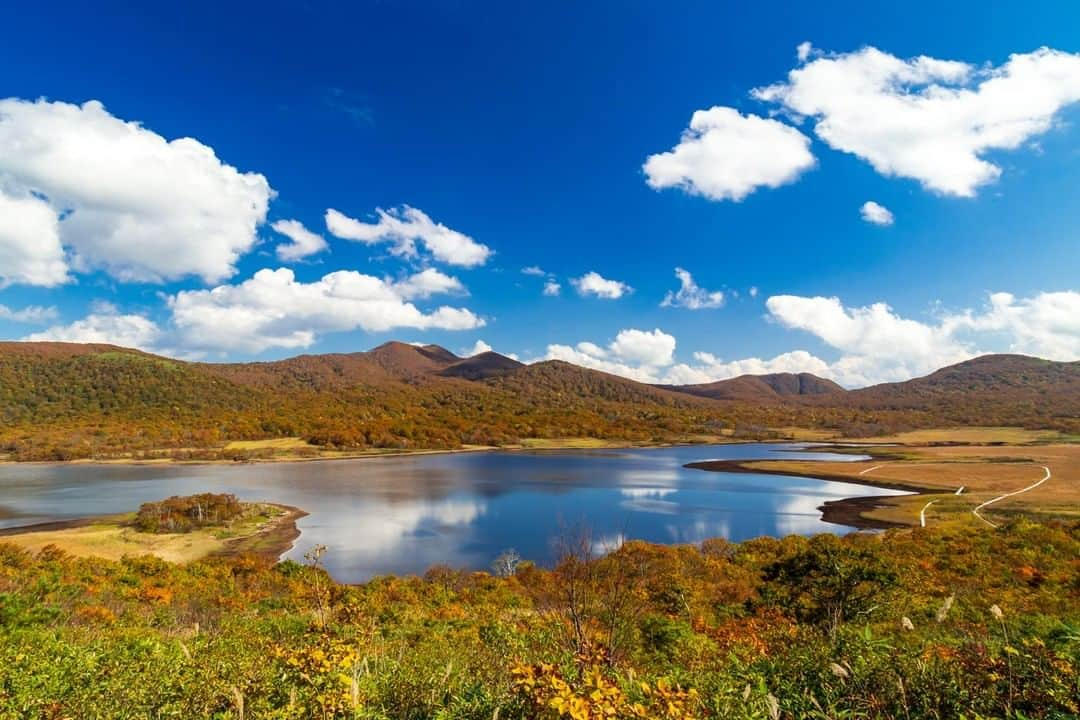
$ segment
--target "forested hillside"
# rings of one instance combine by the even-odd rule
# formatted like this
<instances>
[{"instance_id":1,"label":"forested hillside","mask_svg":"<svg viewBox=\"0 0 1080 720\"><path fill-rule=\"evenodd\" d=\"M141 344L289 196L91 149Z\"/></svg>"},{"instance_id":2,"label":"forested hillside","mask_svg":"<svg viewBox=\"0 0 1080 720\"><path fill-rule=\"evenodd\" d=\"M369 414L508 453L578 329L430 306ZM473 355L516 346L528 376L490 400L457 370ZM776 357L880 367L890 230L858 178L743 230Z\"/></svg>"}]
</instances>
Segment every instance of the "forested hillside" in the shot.
<instances>
[{"instance_id":1,"label":"forested hillside","mask_svg":"<svg viewBox=\"0 0 1080 720\"><path fill-rule=\"evenodd\" d=\"M861 435L952 423L1013 424L1071 430L1080 428L1080 365L1009 356L983 357L918 380L849 392L812 375L747 376L706 386L660 388L557 361L525 365L492 352L464 360L439 347L389 343L366 353L309 355L273 362L222 364L182 362L113 346L52 343L0 343L0 451L15 459L68 459L163 451L179 457L216 457L227 442L296 437L314 447L337 449L392 448L407 449L516 444L523 439L579 437L642 442L713 438L721 435L768 438L772 428L822 428Z\"/></svg>"},{"instance_id":2,"label":"forested hillside","mask_svg":"<svg viewBox=\"0 0 1080 720\"><path fill-rule=\"evenodd\" d=\"M874 410L920 410L956 423L993 425L999 423L1025 425L1076 426L1080 413L1080 362L1057 362L1019 355L988 355L941 369L928 376L904 382L884 384L853 391L839 398L815 398L819 404L843 405Z\"/></svg>"},{"instance_id":3,"label":"forested hillside","mask_svg":"<svg viewBox=\"0 0 1080 720\"><path fill-rule=\"evenodd\" d=\"M844 388L833 381L818 377L809 373L775 373L762 375L743 375L738 377L705 384L680 386L673 388L680 392L713 399L738 400L757 402L779 402L800 396L834 395L846 392Z\"/></svg>"}]
</instances>

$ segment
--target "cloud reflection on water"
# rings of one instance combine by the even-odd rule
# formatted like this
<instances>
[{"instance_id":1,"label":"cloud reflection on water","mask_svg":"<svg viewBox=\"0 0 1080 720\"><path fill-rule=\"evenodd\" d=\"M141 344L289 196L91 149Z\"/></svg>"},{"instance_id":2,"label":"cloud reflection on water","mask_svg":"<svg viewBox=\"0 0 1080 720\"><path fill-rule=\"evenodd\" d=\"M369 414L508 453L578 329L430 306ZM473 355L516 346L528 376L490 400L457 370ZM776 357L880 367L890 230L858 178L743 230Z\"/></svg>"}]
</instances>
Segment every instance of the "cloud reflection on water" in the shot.
<instances>
[{"instance_id":1,"label":"cloud reflection on water","mask_svg":"<svg viewBox=\"0 0 1080 720\"><path fill-rule=\"evenodd\" d=\"M147 500L202 491L234 492L243 499L279 502L303 508L310 515L300 521L301 538L288 556L298 560L314 544L327 544L326 566L339 581L359 581L383 573L420 573L435 564L484 569L498 553L513 546L526 558L543 563L553 561L552 539L571 526L589 527L596 551L609 552L628 538L671 543L697 543L714 536L736 541L765 534L847 532L847 528L822 522L818 507L826 501L851 496L896 494L881 488L792 477L704 472L682 466L708 457L824 459L823 454L770 445L733 445L610 452L532 453L486 453L289 464L226 466L0 466L0 484L8 510L33 521L129 511ZM19 521L0 518L0 525Z\"/></svg>"}]
</instances>

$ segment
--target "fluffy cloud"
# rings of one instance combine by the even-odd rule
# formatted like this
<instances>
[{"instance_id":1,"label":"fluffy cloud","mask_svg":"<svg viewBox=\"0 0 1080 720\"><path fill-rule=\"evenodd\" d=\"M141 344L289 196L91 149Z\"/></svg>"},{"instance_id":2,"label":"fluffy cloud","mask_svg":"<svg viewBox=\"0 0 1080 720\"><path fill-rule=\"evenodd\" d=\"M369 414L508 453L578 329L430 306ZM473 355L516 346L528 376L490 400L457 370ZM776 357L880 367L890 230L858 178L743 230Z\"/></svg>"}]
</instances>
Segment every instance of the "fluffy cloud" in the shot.
<instances>
[{"instance_id":1,"label":"fluffy cloud","mask_svg":"<svg viewBox=\"0 0 1080 720\"><path fill-rule=\"evenodd\" d=\"M603 299L618 299L634 290L625 283L604 278L593 270L578 278L573 278L570 282L581 296L591 295Z\"/></svg>"},{"instance_id":2,"label":"fluffy cloud","mask_svg":"<svg viewBox=\"0 0 1080 720\"><path fill-rule=\"evenodd\" d=\"M694 353L694 364L675 363L676 338L658 329L649 332L636 329L625 329L618 333L615 339L605 347L586 341L580 342L573 346L558 344L549 345L544 359L561 360L646 383L679 385L706 383L750 373L757 374L780 372L812 372L828 376L831 370L827 363L805 351L797 351L783 354L771 359L751 358L725 362L709 353L701 352Z\"/></svg>"},{"instance_id":3,"label":"fluffy cloud","mask_svg":"<svg viewBox=\"0 0 1080 720\"><path fill-rule=\"evenodd\" d=\"M894 224L894 217L892 212L887 208L874 201L867 201L860 207L860 215L863 220L870 223L883 226L888 226Z\"/></svg>"},{"instance_id":4,"label":"fluffy cloud","mask_svg":"<svg viewBox=\"0 0 1080 720\"><path fill-rule=\"evenodd\" d=\"M558 360L643 382L656 382L655 370L651 368L641 368L607 357L607 352L592 344L592 348L600 350L599 354L590 352L583 347L591 343L580 343L575 346L556 344L549 345L544 360Z\"/></svg>"},{"instance_id":5,"label":"fluffy cloud","mask_svg":"<svg viewBox=\"0 0 1080 720\"><path fill-rule=\"evenodd\" d=\"M657 382L661 368L671 364L676 344L674 337L658 329L647 331L635 329L626 329L619 332L615 339L605 349L591 342L581 342L574 346L556 344L548 345L546 359L560 360L645 382Z\"/></svg>"},{"instance_id":6,"label":"fluffy cloud","mask_svg":"<svg viewBox=\"0 0 1080 720\"><path fill-rule=\"evenodd\" d=\"M471 357L488 352L493 352L494 348L482 339L478 339L472 347L462 352L465 357ZM514 360L518 360L518 355L514 353L499 353Z\"/></svg>"},{"instance_id":7,"label":"fluffy cloud","mask_svg":"<svg viewBox=\"0 0 1080 720\"><path fill-rule=\"evenodd\" d=\"M0 225L0 256L15 256L14 271L0 270L8 280L47 285L63 282L66 274L56 240L70 250L71 264L77 270L103 269L119 280L157 282L194 275L212 283L233 275L235 262L257 242L256 229L264 220L273 192L264 176L254 173L243 173L219 160L211 148L191 138L168 140L136 123L115 118L97 100L78 105L56 102L0 99L0 174L4 179L8 200L19 198L18 217L34 217L20 232L36 238L38 253L30 264L17 248L26 248L26 240ZM25 199L32 194L44 200L29 205Z\"/></svg>"},{"instance_id":8,"label":"fluffy cloud","mask_svg":"<svg viewBox=\"0 0 1080 720\"><path fill-rule=\"evenodd\" d=\"M885 381L902 380L925 374L944 366L970 358L974 351L956 337L954 323L944 322L932 324L900 317L886 303L880 302L862 307L847 308L835 297L772 296L768 299L766 305L773 319L785 327L807 331L841 353L841 358L832 365L829 375L842 384L856 386Z\"/></svg>"},{"instance_id":9,"label":"fluffy cloud","mask_svg":"<svg viewBox=\"0 0 1080 720\"><path fill-rule=\"evenodd\" d=\"M58 314L55 307L29 306L16 310L4 305L0 304L0 320L6 320L12 322L27 324L45 324L56 319Z\"/></svg>"},{"instance_id":10,"label":"fluffy cloud","mask_svg":"<svg viewBox=\"0 0 1080 720\"><path fill-rule=\"evenodd\" d=\"M434 295L447 294L463 295L467 293L461 282L456 278L447 275L433 268L429 268L392 284L393 291L404 300L428 299Z\"/></svg>"},{"instance_id":11,"label":"fluffy cloud","mask_svg":"<svg viewBox=\"0 0 1080 720\"><path fill-rule=\"evenodd\" d=\"M669 151L650 156L643 165L648 184L655 189L676 188L714 200L741 200L760 187L775 188L792 182L816 163L809 149L810 139L794 128L779 121L752 115L743 115L728 106L695 111L678 145Z\"/></svg>"},{"instance_id":12,"label":"fluffy cloud","mask_svg":"<svg viewBox=\"0 0 1080 720\"><path fill-rule=\"evenodd\" d=\"M831 374L828 363L803 350L798 350L778 355L770 359L748 358L725 362L710 353L702 352L693 353L697 365L681 364L675 365L668 370L664 379L668 384L703 384L748 374L795 373L808 372L827 377Z\"/></svg>"},{"instance_id":13,"label":"fluffy cloud","mask_svg":"<svg viewBox=\"0 0 1080 720\"><path fill-rule=\"evenodd\" d=\"M371 332L383 332L398 328L465 330L484 326L484 321L469 310L444 306L429 312L422 311L406 300L434 291L437 285L447 286L446 276L428 274L423 278L412 277L397 284L353 271L336 271L312 283L299 282L289 268L259 270L251 279L235 285L224 285L208 290L182 291L169 300L179 344L191 350L258 352L271 348L303 348L313 344L320 333L361 329Z\"/></svg>"},{"instance_id":14,"label":"fluffy cloud","mask_svg":"<svg viewBox=\"0 0 1080 720\"><path fill-rule=\"evenodd\" d=\"M377 209L378 221L374 223L365 223L349 217L334 209L327 209L325 218L328 231L336 237L372 245L386 242L391 244L391 253L400 257L413 258L419 256L418 243L437 260L448 264L466 267L482 266L493 253L489 248L466 235L434 221L422 211L406 205L399 209Z\"/></svg>"},{"instance_id":15,"label":"fluffy cloud","mask_svg":"<svg viewBox=\"0 0 1080 720\"><path fill-rule=\"evenodd\" d=\"M284 262L293 262L327 250L327 242L322 236L310 231L300 222L296 220L281 220L274 222L271 226L274 231L288 238L292 242L280 244L275 248L278 259Z\"/></svg>"},{"instance_id":16,"label":"fluffy cloud","mask_svg":"<svg viewBox=\"0 0 1080 720\"><path fill-rule=\"evenodd\" d=\"M851 153L870 163L880 174L915 179L927 188L948 195L971 197L981 186L998 178L1002 169L984 157L988 151L1014 149L1050 129L1059 110L1080 100L1080 55L1043 48L1028 54L1014 54L1001 67L975 67L965 63L922 56L905 60L869 46L856 52L822 56L789 72L787 81L753 91L755 98L778 105L797 116L813 118L815 134L834 149Z\"/></svg>"},{"instance_id":17,"label":"fluffy cloud","mask_svg":"<svg viewBox=\"0 0 1080 720\"><path fill-rule=\"evenodd\" d=\"M1020 299L1008 293L993 293L984 309L940 313L927 323L900 316L884 302L848 308L837 297L772 296L766 301L770 319L781 326L810 333L834 351L837 357L830 362L805 350L795 350L767 358L752 357L724 360L704 351L693 353L693 363L674 363L675 338L661 331L624 330L606 348L586 341L573 345L548 345L547 359L559 359L644 382L671 384L701 384L747 374L810 372L850 387L910 379L981 354L992 352L1017 352L1063 361L1080 361L1080 292L1063 290Z\"/></svg>"},{"instance_id":18,"label":"fluffy cloud","mask_svg":"<svg viewBox=\"0 0 1080 720\"><path fill-rule=\"evenodd\" d=\"M1074 361L1080 359L1080 291L1042 293L1030 298L1018 299L1009 293L995 293L990 296L988 308L982 313L965 312L947 317L946 322L958 333L967 331L999 338L1010 352L1034 355L1059 361Z\"/></svg>"},{"instance_id":19,"label":"fluffy cloud","mask_svg":"<svg viewBox=\"0 0 1080 720\"><path fill-rule=\"evenodd\" d=\"M68 281L68 266L60 240L58 215L46 202L25 191L17 195L7 195L0 183L0 287L15 283L44 286L55 286Z\"/></svg>"},{"instance_id":20,"label":"fluffy cloud","mask_svg":"<svg viewBox=\"0 0 1080 720\"><path fill-rule=\"evenodd\" d=\"M545 278L542 293L545 297L553 297L561 294L561 285L556 279L555 274L547 272L538 266L528 266L521 269L521 273L529 276Z\"/></svg>"},{"instance_id":21,"label":"fluffy cloud","mask_svg":"<svg viewBox=\"0 0 1080 720\"><path fill-rule=\"evenodd\" d=\"M980 311L943 312L928 323L901 317L883 302L861 307L846 307L836 297L773 296L766 303L772 318L784 326L809 332L839 352L840 356L823 374L849 386L860 386L880 382L905 380L984 353L1005 351L1029 354L1056 360L1073 361L1080 359L1080 293L1073 291L1038 293L1034 297L1019 299L1008 293L996 293L990 296L988 305Z\"/></svg>"},{"instance_id":22,"label":"fluffy cloud","mask_svg":"<svg viewBox=\"0 0 1080 720\"><path fill-rule=\"evenodd\" d=\"M471 349L464 351L464 357L471 357L493 351L492 346L481 339L478 339L474 344Z\"/></svg>"},{"instance_id":23,"label":"fluffy cloud","mask_svg":"<svg viewBox=\"0 0 1080 720\"><path fill-rule=\"evenodd\" d=\"M708 291L698 286L694 281L690 272L681 268L675 268L675 274L681 283L678 291L669 291L661 303L661 307L676 307L694 310L714 308L719 308L724 304L725 298L723 291Z\"/></svg>"},{"instance_id":24,"label":"fluffy cloud","mask_svg":"<svg viewBox=\"0 0 1080 720\"><path fill-rule=\"evenodd\" d=\"M31 341L52 341L82 343L102 343L153 351L162 338L163 333L155 322L143 316L135 314L122 314L109 304L103 304L96 307L92 313L84 318L67 325L54 326L44 331L26 336L22 340Z\"/></svg>"},{"instance_id":25,"label":"fluffy cloud","mask_svg":"<svg viewBox=\"0 0 1080 720\"><path fill-rule=\"evenodd\" d=\"M620 332L610 346L610 351L617 357L624 361L646 366L665 366L671 364L676 344L675 338L657 329L650 332L633 329L627 329Z\"/></svg>"}]
</instances>

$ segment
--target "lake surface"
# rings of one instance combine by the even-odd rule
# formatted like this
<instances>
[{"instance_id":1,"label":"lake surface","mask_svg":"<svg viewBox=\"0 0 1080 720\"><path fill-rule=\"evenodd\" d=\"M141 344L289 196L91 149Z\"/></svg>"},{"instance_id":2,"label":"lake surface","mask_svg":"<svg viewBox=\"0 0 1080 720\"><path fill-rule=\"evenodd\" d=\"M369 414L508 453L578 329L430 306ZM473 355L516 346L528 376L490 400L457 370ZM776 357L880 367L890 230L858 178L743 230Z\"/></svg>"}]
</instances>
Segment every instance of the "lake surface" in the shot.
<instances>
[{"instance_id":1,"label":"lake surface","mask_svg":"<svg viewBox=\"0 0 1080 720\"><path fill-rule=\"evenodd\" d=\"M243 500L271 501L300 507L311 514L298 522L302 535L287 556L298 560L317 542L330 548L323 561L337 580L356 583L377 574L421 573L436 563L485 570L501 551L513 547L524 557L544 564L552 559L552 539L567 527L588 526L598 552L615 548L625 537L663 543L691 543L718 536L737 541L763 535L846 533L853 528L823 522L818 507L826 501L855 496L894 495L896 491L860 485L804 478L738 473L719 473L684 468L685 463L713 459L799 459L858 460L866 458L775 443L622 450L478 453L275 464L158 466L86 465L0 465L0 528L135 510L141 502L206 491L235 493Z\"/></svg>"}]
</instances>

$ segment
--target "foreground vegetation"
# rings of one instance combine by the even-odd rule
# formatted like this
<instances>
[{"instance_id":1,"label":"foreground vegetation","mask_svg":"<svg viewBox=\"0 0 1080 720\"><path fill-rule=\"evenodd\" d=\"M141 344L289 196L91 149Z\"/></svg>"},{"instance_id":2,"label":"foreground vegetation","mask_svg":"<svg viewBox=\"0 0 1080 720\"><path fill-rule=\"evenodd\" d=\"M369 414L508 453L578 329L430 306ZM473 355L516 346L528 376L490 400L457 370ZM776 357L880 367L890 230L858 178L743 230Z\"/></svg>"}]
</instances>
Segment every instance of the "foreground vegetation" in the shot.
<instances>
[{"instance_id":1,"label":"foreground vegetation","mask_svg":"<svg viewBox=\"0 0 1080 720\"><path fill-rule=\"evenodd\" d=\"M51 718L769 718L1064 718L1080 714L1080 523L1039 524L1016 519L998 531L950 527L838 538L829 535L670 547L631 542L604 558L590 557L587 533L566 533L558 566L543 570L504 554L490 574L434 568L423 578L384 577L355 587L334 584L319 567L319 549L306 565L244 557L175 565L153 558L77 559L49 547L33 555L12 545L0 545L0 717Z\"/></svg>"}]
</instances>

